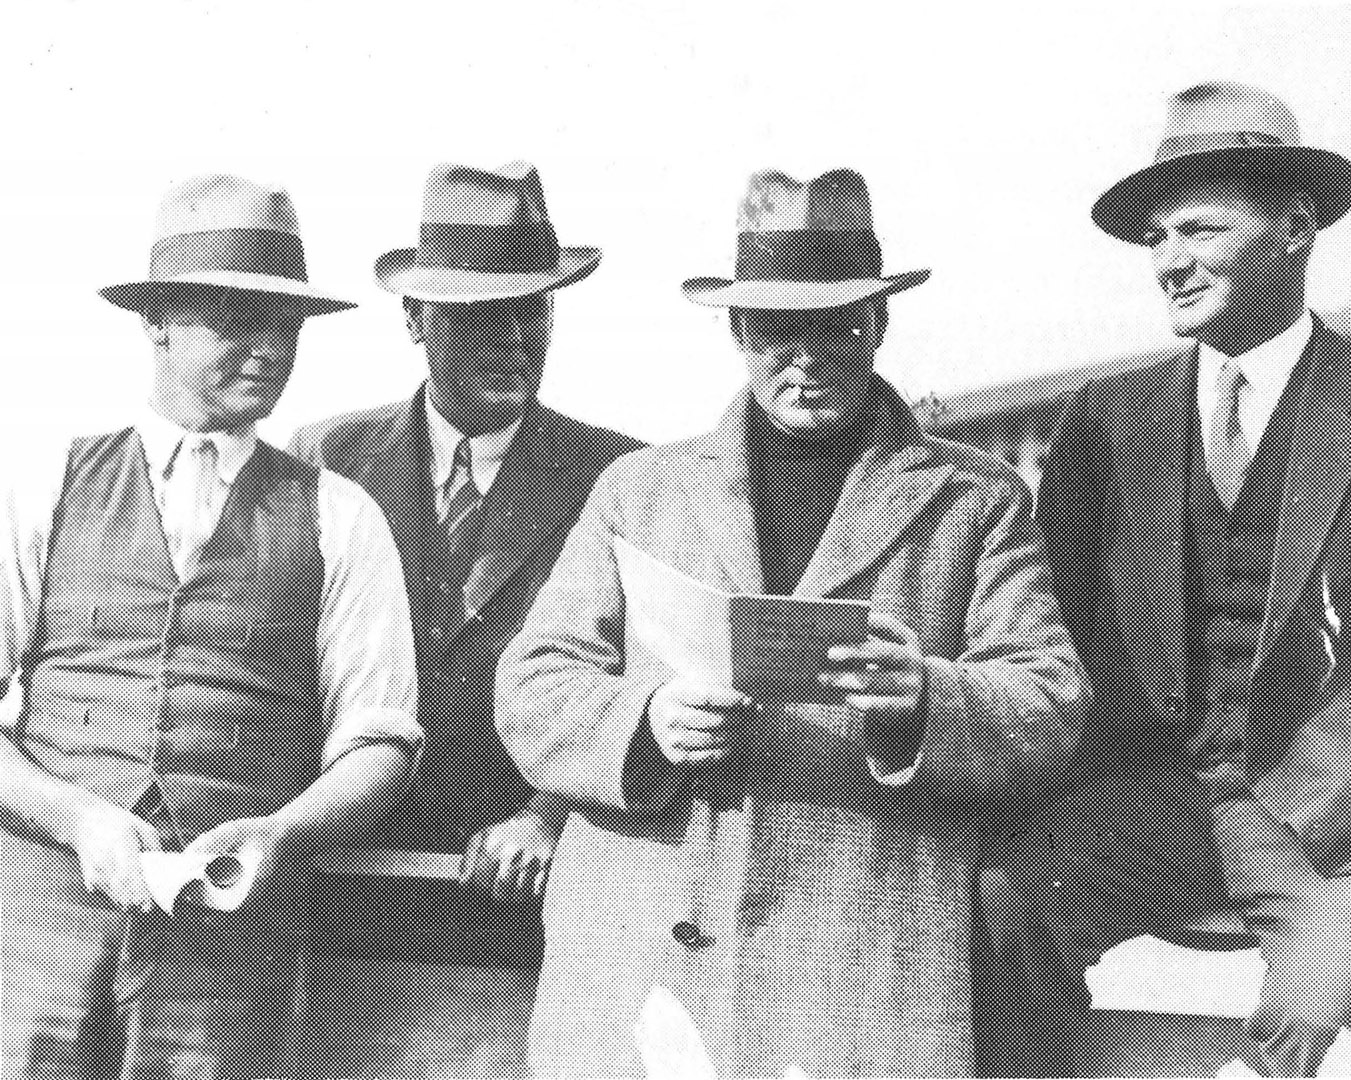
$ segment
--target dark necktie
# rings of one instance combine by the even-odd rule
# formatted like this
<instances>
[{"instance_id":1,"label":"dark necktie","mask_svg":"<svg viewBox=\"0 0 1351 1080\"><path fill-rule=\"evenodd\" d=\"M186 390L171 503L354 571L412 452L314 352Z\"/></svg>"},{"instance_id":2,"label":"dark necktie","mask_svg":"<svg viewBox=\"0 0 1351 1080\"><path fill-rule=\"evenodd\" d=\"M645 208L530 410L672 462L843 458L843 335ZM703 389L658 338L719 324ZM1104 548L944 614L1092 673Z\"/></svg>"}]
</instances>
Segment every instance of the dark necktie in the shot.
<instances>
[{"instance_id":1,"label":"dark necktie","mask_svg":"<svg viewBox=\"0 0 1351 1080\"><path fill-rule=\"evenodd\" d=\"M449 493L443 524L447 531L449 563L447 567L446 595L449 602L457 607L459 618L469 617L464 598L464 591L476 559L483 497L474 480L470 442L468 438L462 438L456 449L453 467L447 486Z\"/></svg>"},{"instance_id":2,"label":"dark necktie","mask_svg":"<svg viewBox=\"0 0 1351 1080\"><path fill-rule=\"evenodd\" d=\"M1217 394L1210 432L1208 466L1218 494L1226 507L1232 510L1243 484L1244 478L1253 456L1243 432L1239 411L1240 394L1246 381L1240 365L1229 360L1222 366L1217 382Z\"/></svg>"}]
</instances>

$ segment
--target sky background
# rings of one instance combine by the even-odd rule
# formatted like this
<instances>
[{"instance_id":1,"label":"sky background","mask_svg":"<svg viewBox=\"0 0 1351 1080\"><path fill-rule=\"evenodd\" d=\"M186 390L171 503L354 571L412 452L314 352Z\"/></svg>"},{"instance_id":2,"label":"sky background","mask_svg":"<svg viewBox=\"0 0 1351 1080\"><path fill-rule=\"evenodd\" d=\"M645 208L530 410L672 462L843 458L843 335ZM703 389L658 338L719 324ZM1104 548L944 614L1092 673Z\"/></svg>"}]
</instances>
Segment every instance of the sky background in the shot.
<instances>
[{"instance_id":1,"label":"sky background","mask_svg":"<svg viewBox=\"0 0 1351 1080\"><path fill-rule=\"evenodd\" d=\"M135 317L103 301L95 290L145 273L156 205L169 184L200 172L225 171L286 186L297 205L312 280L362 306L306 324L291 388L263 432L283 443L298 422L409 395L423 374L422 353L407 341L397 300L374 285L372 263L382 252L416 242L425 173L438 160L493 167L517 158L537 164L560 242L604 248L600 270L560 295L543 399L572 414L653 440L683 437L711 426L745 375L720 314L683 300L681 280L732 271L736 206L751 171L772 165L804 179L846 164L867 177L888 272L931 266L931 282L895 298L878 368L908 394L946 393L1098 360L1171 340L1146 253L1096 231L1087 214L1100 191L1153 157L1170 93L1213 77L1235 78L1268 87L1293 105L1309 142L1351 154L1351 6L1176 4L765 3L553 2L536 4L195 2L9 4L0 20L0 230L4 254L0 357L7 377L0 401L0 468L22 467L23 448L41 433L110 430L146 398L151 351ZM1351 305L1351 222L1320 235L1312 266L1311 301L1316 308Z\"/></svg>"}]
</instances>

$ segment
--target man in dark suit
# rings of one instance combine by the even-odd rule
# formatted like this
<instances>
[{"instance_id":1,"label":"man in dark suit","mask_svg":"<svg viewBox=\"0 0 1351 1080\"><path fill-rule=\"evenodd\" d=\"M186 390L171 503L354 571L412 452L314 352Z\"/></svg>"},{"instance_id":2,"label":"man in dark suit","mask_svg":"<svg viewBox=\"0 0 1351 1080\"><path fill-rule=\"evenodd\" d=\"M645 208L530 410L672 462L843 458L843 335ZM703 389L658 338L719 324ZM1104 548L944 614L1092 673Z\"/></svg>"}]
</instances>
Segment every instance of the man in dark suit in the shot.
<instances>
[{"instance_id":1,"label":"man in dark suit","mask_svg":"<svg viewBox=\"0 0 1351 1080\"><path fill-rule=\"evenodd\" d=\"M375 265L382 287L403 297L409 338L424 347L431 377L410 399L298 431L292 452L357 481L376 499L388 518L402 559L413 619L419 682L419 716L428 737L413 802L395 814L398 831L389 846L444 853L466 852L462 876L480 886L443 892L442 921L478 966L537 969L542 943L538 899L567 810L560 800L531 791L502 747L494 727L493 688L498 655L520 628L597 476L613 459L641 444L613 431L588 426L541 406L536 398L552 330L552 291L590 275L602 256L597 248L560 248L549 221L537 172L516 162L493 172L442 164L428 176L419 246L388 252ZM494 1017L495 1036L514 1058L528 1016ZM481 1054L473 1059L486 1069L501 1069L503 1058Z\"/></svg>"},{"instance_id":2,"label":"man in dark suit","mask_svg":"<svg viewBox=\"0 0 1351 1080\"><path fill-rule=\"evenodd\" d=\"M1063 613L1095 688L1098 718L1086 734L1086 783L1047 809L1044 826L1020 837L987 867L980 883L992 958L987 968L991 1039L1024 1040L1034 1050L1060 1045L1074 1009L1088 1007L1082 973L1111 945L1146 932L1165 936L1199 914L1234 910L1259 942L1268 968L1258 1009L1248 1021L1256 1067L1271 1075L1312 1076L1338 1031L1351 1020L1351 779L1351 680L1340 657L1340 612L1351 597L1351 342L1328 329L1305 305L1306 268L1315 237L1351 207L1351 161L1299 143L1298 124L1285 104L1255 87L1211 82L1176 95L1156 163L1113 186L1092 210L1097 225L1120 239L1150 247L1175 333L1193 341L1129 372L1089 383L1070 401L1049 455L1037 505ZM996 1064L998 1075L1047 1075L1063 1066L1031 1057Z\"/></svg>"}]
</instances>

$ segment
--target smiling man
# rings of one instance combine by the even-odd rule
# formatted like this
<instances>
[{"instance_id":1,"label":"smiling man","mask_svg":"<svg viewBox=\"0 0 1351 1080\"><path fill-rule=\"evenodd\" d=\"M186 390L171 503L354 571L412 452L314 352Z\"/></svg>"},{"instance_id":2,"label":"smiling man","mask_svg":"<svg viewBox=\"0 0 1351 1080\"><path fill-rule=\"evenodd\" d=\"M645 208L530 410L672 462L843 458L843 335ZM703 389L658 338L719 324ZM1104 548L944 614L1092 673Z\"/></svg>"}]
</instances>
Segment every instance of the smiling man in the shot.
<instances>
[{"instance_id":1,"label":"smiling man","mask_svg":"<svg viewBox=\"0 0 1351 1080\"><path fill-rule=\"evenodd\" d=\"M1263 90L1231 83L1207 83L1175 96L1156 162L1113 186L1092 209L1095 222L1114 237L1148 248L1174 331L1189 342L1130 373L1091 383L1070 401L1049 454L1038 502L1059 602L1094 686L1097 712L1085 735L1084 786L1046 809L1046 824L1015 841L982 875L983 898L994 947L990 975L991 1030L1025 1032L1030 1051L1060 1048L1089 997L1081 975L1109 946L1140 934L1175 935L1187 923L1222 911L1237 914L1260 943L1267 970L1259 1007L1248 1023L1255 1066L1272 1076L1311 1076L1351 1010L1351 681L1340 658L1340 612L1351 597L1351 424L1351 342L1329 330L1305 305L1306 268L1317 235L1351 207L1351 161L1302 144L1291 110ZM1027 1058L994 1063L998 1075L1055 1075L1065 1063Z\"/></svg>"},{"instance_id":2,"label":"smiling man","mask_svg":"<svg viewBox=\"0 0 1351 1080\"><path fill-rule=\"evenodd\" d=\"M217 174L173 187L161 204L149 278L103 289L110 302L139 313L155 359L148 405L132 425L64 444L64 452L11 465L0 496L0 679L21 700L17 722L0 737L0 883L3 887L4 1076L61 1077L195 1075L288 1076L282 1021L289 1015L308 858L327 847L352 843L399 791L420 743L411 627L393 540L377 505L351 482L307 465L259 440L253 425L270 413L289 380L304 319L352 307L309 285L295 214L286 192ZM260 874L243 908L224 914L181 900L172 919L153 905L140 865L143 851L257 854Z\"/></svg>"},{"instance_id":3,"label":"smiling man","mask_svg":"<svg viewBox=\"0 0 1351 1080\"><path fill-rule=\"evenodd\" d=\"M711 434L623 457L602 476L547 585L498 669L498 724L507 746L530 781L577 804L560 844L545 915L548 945L531 1043L535 1075L640 1075L632 1026L653 984L672 989L693 1016L722 1076L779 1076L794 1065L813 1075L970 1075L967 958L971 860L987 822L1055 774L1075 742L1086 686L1053 602L1027 489L1011 469L980 452L924 436L902 397L872 369L887 327L887 296L923 283L926 269L885 276L863 177L840 169L803 183L774 170L754 175L741 205L737 279L691 279L684 290L694 302L726 308L749 382ZM753 701L733 688L681 678L635 640L613 546L619 537L719 590L868 601L871 633L863 645L833 647L815 701Z\"/></svg>"}]
</instances>

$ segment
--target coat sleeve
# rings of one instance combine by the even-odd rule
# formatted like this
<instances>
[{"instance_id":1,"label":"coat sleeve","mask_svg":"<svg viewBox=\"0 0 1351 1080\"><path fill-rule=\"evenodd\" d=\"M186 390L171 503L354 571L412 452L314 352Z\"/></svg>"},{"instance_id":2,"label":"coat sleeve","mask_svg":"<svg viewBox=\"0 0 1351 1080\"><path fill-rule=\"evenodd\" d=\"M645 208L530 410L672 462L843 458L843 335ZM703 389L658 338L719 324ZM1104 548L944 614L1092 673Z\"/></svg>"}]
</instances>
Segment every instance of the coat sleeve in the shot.
<instances>
[{"instance_id":1,"label":"coat sleeve","mask_svg":"<svg viewBox=\"0 0 1351 1080\"><path fill-rule=\"evenodd\" d=\"M925 726L914 783L919 791L946 798L992 801L1013 806L1042 793L1047 782L1066 769L1079 736L1090 697L1088 684L1053 597L1039 529L1033 521L1031 495L1020 481L996 484L990 498L965 623L965 648L957 658L926 657Z\"/></svg>"},{"instance_id":2,"label":"coat sleeve","mask_svg":"<svg viewBox=\"0 0 1351 1080\"><path fill-rule=\"evenodd\" d=\"M646 722L648 702L656 689L673 676L668 670L648 664L635 671L625 650L625 600L613 549L613 537L620 532L620 462L602 474L521 631L504 652L498 666L496 722L502 741L527 781L538 789L585 803L630 811L661 807L669 801L685 773L660 755Z\"/></svg>"}]
</instances>

